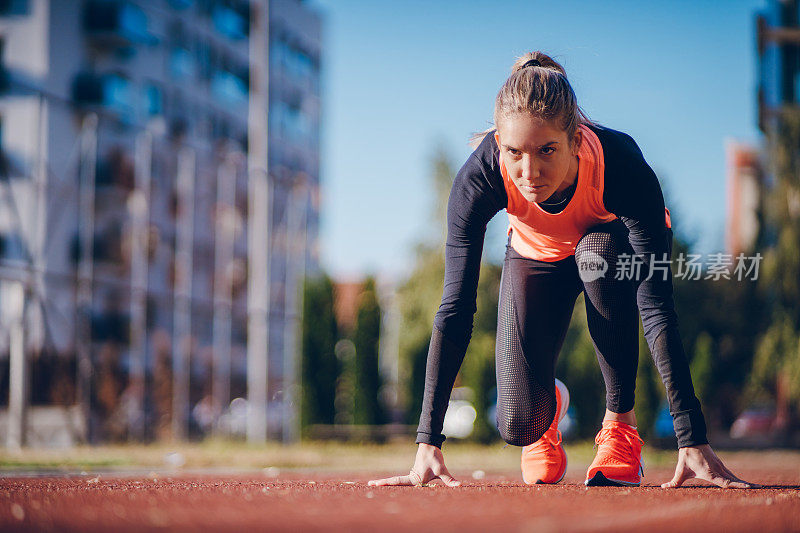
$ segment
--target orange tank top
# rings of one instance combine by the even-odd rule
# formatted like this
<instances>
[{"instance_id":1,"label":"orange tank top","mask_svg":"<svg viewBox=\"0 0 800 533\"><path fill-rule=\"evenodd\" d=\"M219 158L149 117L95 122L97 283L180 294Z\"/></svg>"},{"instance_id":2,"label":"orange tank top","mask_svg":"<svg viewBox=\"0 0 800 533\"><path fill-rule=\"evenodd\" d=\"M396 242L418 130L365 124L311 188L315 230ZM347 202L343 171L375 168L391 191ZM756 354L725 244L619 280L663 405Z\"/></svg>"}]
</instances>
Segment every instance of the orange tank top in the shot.
<instances>
[{"instance_id":1,"label":"orange tank top","mask_svg":"<svg viewBox=\"0 0 800 533\"><path fill-rule=\"evenodd\" d=\"M574 254L578 241L585 233L587 229L595 225L616 220L616 216L605 209L603 201L604 179L604 163L602 146L597 136L587 127L581 124L582 140L578 155L579 167L575 192L565 208L560 213L550 213L541 208L537 203L526 200L508 176L502 157L500 157L500 167L508 199L507 210L510 224L511 246L524 257L550 262L562 260Z\"/></svg>"}]
</instances>

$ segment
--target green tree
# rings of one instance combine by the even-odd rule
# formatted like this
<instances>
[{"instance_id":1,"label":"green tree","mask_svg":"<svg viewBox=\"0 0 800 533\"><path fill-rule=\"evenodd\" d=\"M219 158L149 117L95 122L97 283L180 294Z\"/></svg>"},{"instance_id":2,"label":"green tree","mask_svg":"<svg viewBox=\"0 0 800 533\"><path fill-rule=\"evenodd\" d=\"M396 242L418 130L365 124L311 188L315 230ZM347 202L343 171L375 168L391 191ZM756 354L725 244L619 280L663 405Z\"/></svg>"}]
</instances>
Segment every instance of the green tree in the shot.
<instances>
[{"instance_id":1,"label":"green tree","mask_svg":"<svg viewBox=\"0 0 800 533\"><path fill-rule=\"evenodd\" d=\"M376 292L375 281L371 276L365 281L360 299L353 336L353 341L355 348L354 380L355 384L354 423L374 425L384 423L385 417L380 394L382 383L379 367L379 352L381 321L381 310Z\"/></svg>"},{"instance_id":2,"label":"green tree","mask_svg":"<svg viewBox=\"0 0 800 533\"><path fill-rule=\"evenodd\" d=\"M301 391L301 427L305 430L310 424L334 424L335 410L336 384L339 373L339 365L335 353L335 348L338 337L338 330L334 313L333 285L329 277L323 276L306 280L303 303L302 348L301 373L302 377Z\"/></svg>"},{"instance_id":3,"label":"green tree","mask_svg":"<svg viewBox=\"0 0 800 533\"><path fill-rule=\"evenodd\" d=\"M800 395L800 365L796 364L800 356L800 338L789 315L785 315L775 320L762 337L754 360L749 387L748 395L757 402L775 402L780 392L786 395L793 408L797 409L797 400ZM779 391L782 380L785 385L784 391Z\"/></svg>"},{"instance_id":4,"label":"green tree","mask_svg":"<svg viewBox=\"0 0 800 533\"><path fill-rule=\"evenodd\" d=\"M774 128L769 129L767 136L774 180L766 189L762 209L762 228L759 243L764 252L763 266L759 280L759 288L769 307L766 315L770 319L759 339L748 388L760 401L776 402L778 412L787 428L796 427L800 412L800 352L797 344L800 337L800 227L800 154L800 108L787 106L779 112Z\"/></svg>"},{"instance_id":5,"label":"green tree","mask_svg":"<svg viewBox=\"0 0 800 533\"><path fill-rule=\"evenodd\" d=\"M427 355L431 336L433 319L439 304L443 288L444 267L443 254L419 245L417 252L417 261L408 279L398 290L398 307L401 318L400 331L399 353L401 364L401 383L407 383L406 396L408 423L416 423L420 414L424 384Z\"/></svg>"},{"instance_id":6,"label":"green tree","mask_svg":"<svg viewBox=\"0 0 800 533\"><path fill-rule=\"evenodd\" d=\"M713 338L707 333L703 331L697 339L695 343L694 353L691 364L691 373L696 395L703 404L711 403L714 381L713 355L714 351L713 346Z\"/></svg>"},{"instance_id":7,"label":"green tree","mask_svg":"<svg viewBox=\"0 0 800 533\"><path fill-rule=\"evenodd\" d=\"M756 284L751 281L737 279L731 268L731 279L705 279L708 274L705 270L699 273L699 278L688 276L686 266L679 267L678 258L687 258L692 251L693 241L686 236L680 211L670 202L675 233L673 241L673 276L674 298L682 341L690 366L697 395L701 400L708 426L713 429L726 429L741 411L746 396L740 393L746 386L758 334L762 330L766 313L763 300L759 295ZM663 385L660 389L663 398ZM707 256L702 262L707 263Z\"/></svg>"},{"instance_id":8,"label":"green tree","mask_svg":"<svg viewBox=\"0 0 800 533\"><path fill-rule=\"evenodd\" d=\"M432 330L433 318L438 308L443 290L444 266L444 241L446 233L446 203L454 172L447 156L443 149L439 149L434 153L431 163L432 171L431 176L434 193L434 203L431 218L434 229L428 239L421 242L416 247L414 265L408 279L398 288L398 306L401 318L399 352L401 363L401 381L408 384L406 391L407 418L409 423L417 423L420 412L424 385L426 362Z\"/></svg>"}]
</instances>

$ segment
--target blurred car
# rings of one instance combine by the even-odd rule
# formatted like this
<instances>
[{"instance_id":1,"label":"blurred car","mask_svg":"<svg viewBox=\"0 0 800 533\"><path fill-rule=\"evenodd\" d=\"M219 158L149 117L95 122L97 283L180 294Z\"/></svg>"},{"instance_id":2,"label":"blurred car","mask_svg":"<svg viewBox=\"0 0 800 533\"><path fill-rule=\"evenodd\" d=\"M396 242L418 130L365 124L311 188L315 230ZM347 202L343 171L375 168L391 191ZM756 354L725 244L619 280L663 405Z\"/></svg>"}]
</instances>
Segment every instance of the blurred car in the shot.
<instances>
[{"instance_id":1,"label":"blurred car","mask_svg":"<svg viewBox=\"0 0 800 533\"><path fill-rule=\"evenodd\" d=\"M775 411L770 408L750 408L741 413L739 417L735 420L730 429L730 437L736 439L762 436L768 433L773 429L775 418Z\"/></svg>"}]
</instances>

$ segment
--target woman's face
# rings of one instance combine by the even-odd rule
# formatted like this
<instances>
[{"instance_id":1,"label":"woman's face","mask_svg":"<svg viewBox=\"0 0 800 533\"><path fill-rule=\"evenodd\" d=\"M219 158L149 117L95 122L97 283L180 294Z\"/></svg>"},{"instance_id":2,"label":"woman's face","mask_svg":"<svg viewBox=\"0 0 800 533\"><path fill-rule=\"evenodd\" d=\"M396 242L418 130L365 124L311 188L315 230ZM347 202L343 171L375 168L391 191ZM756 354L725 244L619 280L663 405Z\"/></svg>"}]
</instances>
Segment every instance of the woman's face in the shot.
<instances>
[{"instance_id":1,"label":"woman's face","mask_svg":"<svg viewBox=\"0 0 800 533\"><path fill-rule=\"evenodd\" d=\"M498 121L495 137L509 177L524 197L530 202L542 202L558 191L562 191L571 185L576 178L578 169L578 154L581 138L580 130L576 131L575 136L570 140L566 132L552 122L537 118L528 113L517 113Z\"/></svg>"}]
</instances>

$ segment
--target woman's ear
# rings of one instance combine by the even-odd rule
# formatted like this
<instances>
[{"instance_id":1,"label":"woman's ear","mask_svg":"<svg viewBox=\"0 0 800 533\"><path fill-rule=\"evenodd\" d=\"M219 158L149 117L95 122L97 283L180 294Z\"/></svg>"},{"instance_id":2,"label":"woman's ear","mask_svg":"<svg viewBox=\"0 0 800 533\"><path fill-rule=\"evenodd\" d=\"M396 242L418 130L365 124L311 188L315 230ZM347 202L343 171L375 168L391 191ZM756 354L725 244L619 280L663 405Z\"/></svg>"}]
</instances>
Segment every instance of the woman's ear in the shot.
<instances>
[{"instance_id":1,"label":"woman's ear","mask_svg":"<svg viewBox=\"0 0 800 533\"><path fill-rule=\"evenodd\" d=\"M573 156L577 156L579 154L582 141L582 131L579 129L577 129L574 136L572 140L572 145L571 147Z\"/></svg>"}]
</instances>

